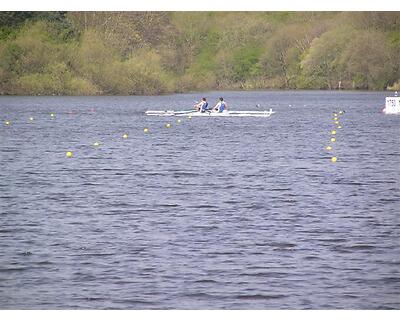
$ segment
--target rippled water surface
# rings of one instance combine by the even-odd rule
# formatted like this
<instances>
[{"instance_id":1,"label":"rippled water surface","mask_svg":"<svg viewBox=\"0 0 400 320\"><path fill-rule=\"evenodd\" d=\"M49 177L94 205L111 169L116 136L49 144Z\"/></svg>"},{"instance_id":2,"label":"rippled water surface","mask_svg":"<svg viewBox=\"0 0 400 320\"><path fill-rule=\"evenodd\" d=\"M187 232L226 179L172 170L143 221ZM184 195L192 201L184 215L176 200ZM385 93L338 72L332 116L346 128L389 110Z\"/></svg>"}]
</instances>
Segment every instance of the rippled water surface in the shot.
<instances>
[{"instance_id":1,"label":"rippled water surface","mask_svg":"<svg viewBox=\"0 0 400 320\"><path fill-rule=\"evenodd\" d=\"M400 140L400 117L380 114L386 93L378 92L316 92L210 92L204 94L213 102L222 94L234 110L246 110L271 107L277 112L270 118L183 118L179 125L175 118L143 116L146 109L184 109L200 96L193 94L152 97L0 97L0 309L7 309L285 309L357 309L400 309L400 193L399 188ZM336 110L346 110L338 119L344 128L337 130L337 142L330 143L331 130L336 128L331 115ZM74 156L67 159L65 151L72 151ZM337 156L337 163L331 163L331 156ZM97 140L101 145L97 148L92 145ZM144 127L151 129L149 134L143 132ZM333 151L324 150L330 144Z\"/></svg>"}]
</instances>

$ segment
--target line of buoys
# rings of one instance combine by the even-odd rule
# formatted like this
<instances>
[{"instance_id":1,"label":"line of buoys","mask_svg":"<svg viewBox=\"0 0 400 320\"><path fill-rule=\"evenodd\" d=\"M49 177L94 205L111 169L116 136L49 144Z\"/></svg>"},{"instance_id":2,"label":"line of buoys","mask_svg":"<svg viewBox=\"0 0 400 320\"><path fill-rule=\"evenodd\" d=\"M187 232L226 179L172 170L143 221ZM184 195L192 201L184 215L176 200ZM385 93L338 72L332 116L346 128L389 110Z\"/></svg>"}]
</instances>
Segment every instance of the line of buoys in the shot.
<instances>
[{"instance_id":1,"label":"line of buoys","mask_svg":"<svg viewBox=\"0 0 400 320\"><path fill-rule=\"evenodd\" d=\"M338 116L337 112L334 112L333 115L334 116L333 119L334 123L338 122ZM334 163L337 161L337 157L336 156L332 156L331 158L331 162ZM336 142L336 138L335 137L331 137L330 141L332 142L330 143ZM331 134L334 135L336 135L336 131L335 130L331 130ZM331 146L330 151L332 148Z\"/></svg>"},{"instance_id":2,"label":"line of buoys","mask_svg":"<svg viewBox=\"0 0 400 320\"><path fill-rule=\"evenodd\" d=\"M66 151L65 156L68 158L72 158L74 155L72 151ZM98 141L96 141L92 143L93 148L94 147L100 147L101 143ZM30 123L34 122L35 118L33 116L29 116L28 118L28 122ZM123 139L128 139L129 136L127 132L121 135ZM50 113L50 118L55 120L56 116L57 115L53 112ZM4 123L6 126L10 126L12 121L6 120L5 119ZM150 129L146 126L143 130L144 133L150 133ZM169 123L165 123L165 128L171 128L173 124ZM178 124L182 123L182 119L177 119L176 123ZM93 108L89 111L96 112L95 108ZM191 119L191 116L188 116L188 119ZM69 115L73 112L68 112Z\"/></svg>"},{"instance_id":3,"label":"line of buoys","mask_svg":"<svg viewBox=\"0 0 400 320\"><path fill-rule=\"evenodd\" d=\"M337 111L333 112L333 116L332 121L333 119L335 126L336 124L336 129L342 129L342 126L339 121L339 115L345 114L343 110L339 110L341 111ZM331 130L330 133L334 136L330 138L330 141L331 143L336 142L336 137L337 131L335 130ZM333 163L337 162L338 158L336 156L332 156L331 158L331 162ZM331 145L328 145L325 149L328 151L330 151L333 149Z\"/></svg>"}]
</instances>

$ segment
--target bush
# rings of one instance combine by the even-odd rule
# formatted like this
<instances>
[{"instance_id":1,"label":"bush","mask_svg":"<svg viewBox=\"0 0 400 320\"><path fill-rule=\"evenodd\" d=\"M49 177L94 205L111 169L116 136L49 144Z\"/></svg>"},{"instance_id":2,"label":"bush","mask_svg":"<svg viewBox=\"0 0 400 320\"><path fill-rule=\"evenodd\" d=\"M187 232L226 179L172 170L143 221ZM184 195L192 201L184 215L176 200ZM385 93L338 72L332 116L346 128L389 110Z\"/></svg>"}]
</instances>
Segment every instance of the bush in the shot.
<instances>
[{"instance_id":1,"label":"bush","mask_svg":"<svg viewBox=\"0 0 400 320\"><path fill-rule=\"evenodd\" d=\"M387 88L387 90L398 91L400 91L400 79L394 83L392 84L394 85L389 85Z\"/></svg>"},{"instance_id":2,"label":"bush","mask_svg":"<svg viewBox=\"0 0 400 320\"><path fill-rule=\"evenodd\" d=\"M327 88L331 89L335 88L341 79L345 77L345 71L344 64L345 62L342 58L342 54L350 40L354 37L354 33L352 29L344 28L339 28L325 33L319 38L314 39L308 52L301 61L301 68L304 73L304 76L309 77L313 87L320 88Z\"/></svg>"},{"instance_id":3,"label":"bush","mask_svg":"<svg viewBox=\"0 0 400 320\"><path fill-rule=\"evenodd\" d=\"M233 69L233 73L234 80L239 82L244 81L249 78L253 78L261 74L261 66L259 62L260 55L262 51L259 47L245 47L236 51L233 56L233 62L234 66Z\"/></svg>"},{"instance_id":4,"label":"bush","mask_svg":"<svg viewBox=\"0 0 400 320\"><path fill-rule=\"evenodd\" d=\"M162 68L161 63L161 57L153 50L147 50L143 49L135 51L131 58L123 63L124 71L125 69L124 76L128 79L129 87L127 91L128 94L158 94L167 92L171 87L173 81Z\"/></svg>"},{"instance_id":5,"label":"bush","mask_svg":"<svg viewBox=\"0 0 400 320\"><path fill-rule=\"evenodd\" d=\"M367 89L382 90L387 86L390 75L392 73L393 67L390 62L389 47L385 39L380 32L359 32L353 37L352 41L348 42L341 57L341 62L348 75L354 82L356 88Z\"/></svg>"}]
</instances>

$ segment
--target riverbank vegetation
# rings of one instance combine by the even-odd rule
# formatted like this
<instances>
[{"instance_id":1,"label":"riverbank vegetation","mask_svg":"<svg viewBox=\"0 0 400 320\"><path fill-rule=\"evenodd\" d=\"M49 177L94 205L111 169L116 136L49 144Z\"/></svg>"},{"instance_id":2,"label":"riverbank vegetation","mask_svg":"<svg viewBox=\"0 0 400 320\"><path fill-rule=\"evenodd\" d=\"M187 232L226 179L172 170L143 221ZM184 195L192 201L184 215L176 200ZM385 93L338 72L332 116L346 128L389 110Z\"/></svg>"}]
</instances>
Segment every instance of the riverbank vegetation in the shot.
<instances>
[{"instance_id":1,"label":"riverbank vegetation","mask_svg":"<svg viewBox=\"0 0 400 320\"><path fill-rule=\"evenodd\" d=\"M39 95L142 95L205 90L241 89L325 89L400 90L400 13L395 12L54 12L0 12L0 94Z\"/></svg>"}]
</instances>

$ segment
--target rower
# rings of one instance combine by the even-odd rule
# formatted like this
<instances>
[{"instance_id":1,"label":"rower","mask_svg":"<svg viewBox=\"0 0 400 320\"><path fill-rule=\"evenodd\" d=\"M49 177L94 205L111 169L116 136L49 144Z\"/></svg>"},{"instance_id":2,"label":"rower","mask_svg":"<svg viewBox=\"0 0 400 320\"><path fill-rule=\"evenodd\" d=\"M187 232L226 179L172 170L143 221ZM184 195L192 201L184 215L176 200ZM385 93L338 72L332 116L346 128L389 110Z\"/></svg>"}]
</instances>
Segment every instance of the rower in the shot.
<instances>
[{"instance_id":1,"label":"rower","mask_svg":"<svg viewBox=\"0 0 400 320\"><path fill-rule=\"evenodd\" d=\"M227 109L227 105L226 103L222 97L221 98L220 96L219 101L213 109L213 110L218 112L220 113L224 112L225 108L227 111L228 107Z\"/></svg>"},{"instance_id":2,"label":"rower","mask_svg":"<svg viewBox=\"0 0 400 320\"><path fill-rule=\"evenodd\" d=\"M194 109L195 107L196 111L201 111L199 112L203 113L207 110L208 106L208 102L207 102L205 97L203 97L200 102L194 105Z\"/></svg>"}]
</instances>

